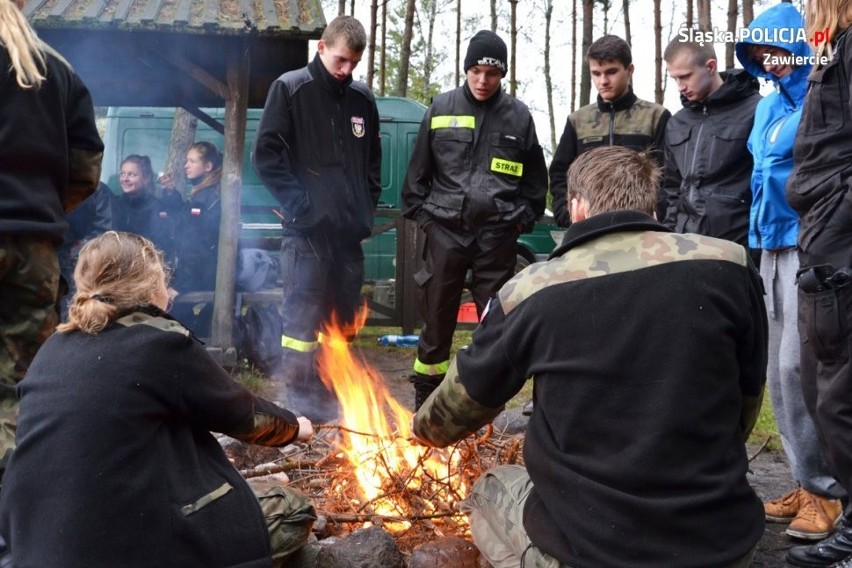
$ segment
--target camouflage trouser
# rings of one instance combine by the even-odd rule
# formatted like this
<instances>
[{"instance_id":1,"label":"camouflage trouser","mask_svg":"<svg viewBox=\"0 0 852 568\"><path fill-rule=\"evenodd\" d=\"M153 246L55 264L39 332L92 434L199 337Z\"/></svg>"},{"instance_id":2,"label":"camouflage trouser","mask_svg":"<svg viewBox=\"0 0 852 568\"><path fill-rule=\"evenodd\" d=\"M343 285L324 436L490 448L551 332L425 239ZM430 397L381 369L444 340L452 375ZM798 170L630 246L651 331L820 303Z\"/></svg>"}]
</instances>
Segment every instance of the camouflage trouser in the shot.
<instances>
[{"instance_id":1,"label":"camouflage trouser","mask_svg":"<svg viewBox=\"0 0 852 568\"><path fill-rule=\"evenodd\" d=\"M494 568L568 568L557 560L541 551L532 544L523 526L523 508L533 485L525 468L518 465L505 465L490 469L476 481L469 495L461 504L461 510L470 516L471 530L474 542L482 554ZM723 568L746 568L750 566L756 547L743 557Z\"/></svg>"},{"instance_id":2,"label":"camouflage trouser","mask_svg":"<svg viewBox=\"0 0 852 568\"><path fill-rule=\"evenodd\" d=\"M310 535L313 524L317 517L308 497L301 493L288 487L283 487L273 482L249 478L248 482L259 501L265 517L269 535L272 554L273 566L277 568L285 565L286 559L305 545Z\"/></svg>"},{"instance_id":3,"label":"camouflage trouser","mask_svg":"<svg viewBox=\"0 0 852 568\"><path fill-rule=\"evenodd\" d=\"M468 496L461 504L461 510L470 516L471 530L474 542L482 554L494 568L557 568L562 566L559 561L545 554L532 544L523 526L523 508L532 487L532 483L524 467L517 465L505 465L490 469L477 480Z\"/></svg>"},{"instance_id":4,"label":"camouflage trouser","mask_svg":"<svg viewBox=\"0 0 852 568\"><path fill-rule=\"evenodd\" d=\"M18 407L15 389L24 376L37 350L53 331L57 323L56 305L59 281L59 267L55 247L51 242L39 239L6 236L0 238L0 468L4 467L10 453L15 446L14 438L17 421Z\"/></svg>"}]
</instances>

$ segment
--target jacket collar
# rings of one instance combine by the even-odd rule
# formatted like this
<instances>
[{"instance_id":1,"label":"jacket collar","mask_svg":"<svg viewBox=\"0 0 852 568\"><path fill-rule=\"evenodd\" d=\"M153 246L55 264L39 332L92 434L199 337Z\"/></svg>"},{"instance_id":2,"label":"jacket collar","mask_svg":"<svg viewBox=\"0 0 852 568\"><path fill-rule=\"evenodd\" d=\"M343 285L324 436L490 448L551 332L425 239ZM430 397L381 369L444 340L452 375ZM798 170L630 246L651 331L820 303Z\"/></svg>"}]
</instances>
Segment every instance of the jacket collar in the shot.
<instances>
[{"instance_id":1,"label":"jacket collar","mask_svg":"<svg viewBox=\"0 0 852 568\"><path fill-rule=\"evenodd\" d=\"M733 69L721 73L724 82L718 89L700 101L690 101L681 94L681 101L684 107L701 112L708 108L716 108L739 102L759 92L760 86L759 81L747 72L741 69Z\"/></svg>"},{"instance_id":2,"label":"jacket collar","mask_svg":"<svg viewBox=\"0 0 852 568\"><path fill-rule=\"evenodd\" d=\"M628 86L628 90L620 97L613 101L604 101L598 93L597 98L597 103L598 107L601 112L616 112L628 109L638 100L638 97L633 93L632 86Z\"/></svg>"},{"instance_id":3,"label":"jacket collar","mask_svg":"<svg viewBox=\"0 0 852 568\"><path fill-rule=\"evenodd\" d=\"M466 81L465 81L461 88L467 100L473 104L485 106L490 106L495 104L503 95L503 90L502 85L498 88L494 95L492 95L489 99L482 101L477 100L473 95Z\"/></svg>"},{"instance_id":4,"label":"jacket collar","mask_svg":"<svg viewBox=\"0 0 852 568\"><path fill-rule=\"evenodd\" d=\"M554 250L548 258L552 259L561 256L571 249L579 245L607 234L618 232L639 231L672 232L648 215L640 212L628 210L617 211L598 214L587 219L570 225L567 229L561 245Z\"/></svg>"},{"instance_id":5,"label":"jacket collar","mask_svg":"<svg viewBox=\"0 0 852 568\"><path fill-rule=\"evenodd\" d=\"M332 76L326 69L321 60L319 53L317 53L312 61L309 63L308 68L311 75L326 90L331 94L342 95L347 87L351 84L353 80L351 75L347 76L343 81L339 81Z\"/></svg>"}]
</instances>

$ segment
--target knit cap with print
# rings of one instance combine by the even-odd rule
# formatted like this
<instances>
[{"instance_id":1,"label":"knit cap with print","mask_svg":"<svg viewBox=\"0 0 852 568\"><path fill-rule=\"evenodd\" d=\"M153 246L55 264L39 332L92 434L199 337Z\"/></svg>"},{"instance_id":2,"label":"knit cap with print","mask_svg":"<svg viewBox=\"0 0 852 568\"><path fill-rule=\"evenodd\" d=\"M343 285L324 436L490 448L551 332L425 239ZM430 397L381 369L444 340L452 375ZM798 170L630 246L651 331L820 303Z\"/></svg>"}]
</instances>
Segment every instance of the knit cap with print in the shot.
<instances>
[{"instance_id":1,"label":"knit cap with print","mask_svg":"<svg viewBox=\"0 0 852 568\"><path fill-rule=\"evenodd\" d=\"M470 41L464 61L464 71L466 72L471 67L478 65L489 65L499 68L504 78L507 71L507 48L505 42L496 34L488 30L483 30L476 33Z\"/></svg>"}]
</instances>

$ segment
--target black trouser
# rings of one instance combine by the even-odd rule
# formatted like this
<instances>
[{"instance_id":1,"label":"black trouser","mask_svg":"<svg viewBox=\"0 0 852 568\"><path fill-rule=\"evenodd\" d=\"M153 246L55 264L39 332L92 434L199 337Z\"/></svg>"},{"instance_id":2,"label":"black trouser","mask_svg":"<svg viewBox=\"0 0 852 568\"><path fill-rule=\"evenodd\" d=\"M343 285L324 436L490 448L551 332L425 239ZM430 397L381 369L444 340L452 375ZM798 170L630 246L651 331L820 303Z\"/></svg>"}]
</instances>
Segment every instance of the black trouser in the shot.
<instances>
[{"instance_id":1,"label":"black trouser","mask_svg":"<svg viewBox=\"0 0 852 568\"><path fill-rule=\"evenodd\" d=\"M509 227L504 227L481 231L477 238L468 245L464 245L445 229L434 223L426 226L426 243L424 251L425 265L415 276L418 286L418 300L424 324L421 330L418 347L418 359L415 363L415 371L424 375L442 376L446 371L467 271L472 270L472 280L471 291L480 317L488 301L513 274L516 263L516 231Z\"/></svg>"},{"instance_id":2,"label":"black trouser","mask_svg":"<svg viewBox=\"0 0 852 568\"><path fill-rule=\"evenodd\" d=\"M286 236L282 239L280 265L283 287L282 332L282 351L281 366L273 378L286 385L290 410L308 417L315 421L328 421L337 415L337 396L322 384L315 368L315 352L318 347L318 335L324 325L331 323L332 319L345 330L346 335L354 338L355 330L353 326L356 315L363 302L360 292L363 281L363 253L360 243L320 236Z\"/></svg>"},{"instance_id":3,"label":"black trouser","mask_svg":"<svg viewBox=\"0 0 852 568\"><path fill-rule=\"evenodd\" d=\"M852 433L852 363L849 356L852 351L852 285L815 290L804 285L801 276L799 282L799 329L801 337L801 362L800 373L805 403L814 420L827 464L833 475L848 493L852 492L852 445L848 442ZM845 518L852 518L852 509L847 498L845 504Z\"/></svg>"}]
</instances>

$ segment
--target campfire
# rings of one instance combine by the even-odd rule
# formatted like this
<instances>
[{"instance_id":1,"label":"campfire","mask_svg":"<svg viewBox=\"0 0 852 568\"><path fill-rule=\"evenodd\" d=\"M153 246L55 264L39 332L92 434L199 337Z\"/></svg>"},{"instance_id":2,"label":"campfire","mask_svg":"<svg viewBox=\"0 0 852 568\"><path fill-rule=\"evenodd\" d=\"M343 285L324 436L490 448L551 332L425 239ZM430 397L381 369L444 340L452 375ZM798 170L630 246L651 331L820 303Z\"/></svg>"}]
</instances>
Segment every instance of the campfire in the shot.
<instances>
[{"instance_id":1,"label":"campfire","mask_svg":"<svg viewBox=\"0 0 852 568\"><path fill-rule=\"evenodd\" d=\"M502 463L518 463L521 459L522 437L494 434L490 427L477 438L472 437L444 450L432 449L415 444L411 430L412 412L400 404L389 392L382 377L346 339L345 331L334 323L324 329L317 360L318 370L327 387L335 391L342 407L340 424L316 426L317 434L312 443L274 464L266 464L242 472L246 477L286 471L293 486L310 495L318 512L328 520L328 533L342 532L367 526L381 526L394 535L402 548L410 548L437 536L469 536L468 520L457 508L473 483L488 467ZM356 324L358 330L363 326L368 312L363 309Z\"/></svg>"}]
</instances>

